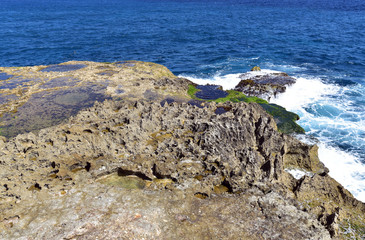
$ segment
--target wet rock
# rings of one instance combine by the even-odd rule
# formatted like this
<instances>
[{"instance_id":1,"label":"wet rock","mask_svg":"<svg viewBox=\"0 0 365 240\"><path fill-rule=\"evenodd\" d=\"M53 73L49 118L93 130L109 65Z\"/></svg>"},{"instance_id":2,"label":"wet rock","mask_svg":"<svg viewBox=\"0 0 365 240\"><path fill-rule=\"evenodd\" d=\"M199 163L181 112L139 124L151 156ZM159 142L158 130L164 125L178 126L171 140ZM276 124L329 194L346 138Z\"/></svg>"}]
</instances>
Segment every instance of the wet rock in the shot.
<instances>
[{"instance_id":1,"label":"wet rock","mask_svg":"<svg viewBox=\"0 0 365 240\"><path fill-rule=\"evenodd\" d=\"M83 64L64 64L62 65L52 65L45 68L40 71L45 72L65 72L78 70L83 68L87 66Z\"/></svg>"},{"instance_id":2,"label":"wet rock","mask_svg":"<svg viewBox=\"0 0 365 240\"><path fill-rule=\"evenodd\" d=\"M150 90L146 90L144 93L144 98L146 98L146 99L151 101L155 101L159 99L160 99L160 95L154 91Z\"/></svg>"},{"instance_id":3,"label":"wet rock","mask_svg":"<svg viewBox=\"0 0 365 240\"><path fill-rule=\"evenodd\" d=\"M227 96L228 94L228 93L222 90L220 86L216 85L198 85L196 88L200 90L195 95L197 98L205 100L214 100L219 98L223 98Z\"/></svg>"},{"instance_id":4,"label":"wet rock","mask_svg":"<svg viewBox=\"0 0 365 240\"><path fill-rule=\"evenodd\" d=\"M9 94L11 95L1 95L0 98L0 105L3 104L4 104L12 100L15 100L19 98L15 95L13 94Z\"/></svg>"},{"instance_id":5,"label":"wet rock","mask_svg":"<svg viewBox=\"0 0 365 240\"><path fill-rule=\"evenodd\" d=\"M110 70L107 70L97 73L98 75L105 76L112 76L117 73L119 72L111 70Z\"/></svg>"},{"instance_id":6,"label":"wet rock","mask_svg":"<svg viewBox=\"0 0 365 240\"><path fill-rule=\"evenodd\" d=\"M171 98L167 98L163 100L160 102L160 103L161 106L165 106L166 104L166 106L171 104L172 103L176 101L175 99Z\"/></svg>"},{"instance_id":7,"label":"wet rock","mask_svg":"<svg viewBox=\"0 0 365 240\"><path fill-rule=\"evenodd\" d=\"M275 97L278 94L285 92L286 88L291 85L295 83L295 79L282 72L267 72L259 71L256 69L252 71L245 74L240 75L241 80L238 84L233 90L240 91L249 96L256 96L264 99L269 101L271 97Z\"/></svg>"},{"instance_id":8,"label":"wet rock","mask_svg":"<svg viewBox=\"0 0 365 240\"><path fill-rule=\"evenodd\" d=\"M48 81L47 80L45 84L42 84L40 88L43 89L49 89L59 87L69 87L77 85L77 84L79 81L79 80L75 78L65 77L58 77L53 79L52 79Z\"/></svg>"},{"instance_id":9,"label":"wet rock","mask_svg":"<svg viewBox=\"0 0 365 240\"><path fill-rule=\"evenodd\" d=\"M4 71L1 75L4 80L0 81L0 136L13 137L20 133L39 130L45 127L53 126L74 115L80 110L93 105L95 101L102 101L113 98L117 100L122 99L139 99L143 98L153 101L160 101L169 96L176 98L187 98L187 86L191 81L174 76L166 67L157 64L134 61L129 61L121 63L103 63L73 61L57 65L10 68L0 68Z\"/></svg>"},{"instance_id":10,"label":"wet rock","mask_svg":"<svg viewBox=\"0 0 365 240\"><path fill-rule=\"evenodd\" d=\"M2 117L3 124L2 125L2 136L13 137L21 133L32 131L36 131L43 128L59 124L60 123L71 116L75 115L80 110L93 105L95 101L103 101L110 98L109 96L102 93L103 89L100 87L94 88L91 86L86 87L77 87L69 88L66 90L60 90L48 92L46 91L35 93L30 97L29 101L18 108L16 112L4 114Z\"/></svg>"},{"instance_id":11,"label":"wet rock","mask_svg":"<svg viewBox=\"0 0 365 240\"><path fill-rule=\"evenodd\" d=\"M12 75L10 75L6 73L2 72L0 72L0 80L6 80L12 77L14 76Z\"/></svg>"},{"instance_id":12,"label":"wet rock","mask_svg":"<svg viewBox=\"0 0 365 240\"><path fill-rule=\"evenodd\" d=\"M198 100L192 99L194 100L189 100L188 103L193 106L195 106L199 108L203 108L204 107L206 103L205 101Z\"/></svg>"}]
</instances>

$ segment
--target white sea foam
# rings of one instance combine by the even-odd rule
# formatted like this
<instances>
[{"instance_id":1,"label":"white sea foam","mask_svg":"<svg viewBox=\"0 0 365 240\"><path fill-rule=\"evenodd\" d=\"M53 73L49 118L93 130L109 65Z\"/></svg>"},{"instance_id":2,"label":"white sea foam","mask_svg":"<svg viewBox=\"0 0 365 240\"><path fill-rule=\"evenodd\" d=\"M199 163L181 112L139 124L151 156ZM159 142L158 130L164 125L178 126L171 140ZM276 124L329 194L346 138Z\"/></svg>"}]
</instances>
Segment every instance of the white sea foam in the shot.
<instances>
[{"instance_id":1,"label":"white sea foam","mask_svg":"<svg viewBox=\"0 0 365 240\"><path fill-rule=\"evenodd\" d=\"M302 119L298 122L306 129L307 134L315 134L319 139L319 158L326 166L330 170L329 174L351 192L358 199L365 202L365 180L363 176L365 176L365 165L361 163L359 158L353 154L345 151L333 146L333 142L349 142L355 145L361 143L361 139L359 139L359 131L365 131L362 118L356 119L357 115L356 112L352 112L350 100L337 96L344 96L344 93L347 89L334 85L323 83L320 79L314 78L298 78L296 83L290 87L288 87L286 92L273 99L272 102L284 107L288 110L298 113ZM348 119L344 117L346 115L353 116ZM315 112L309 112L310 110Z\"/></svg>"},{"instance_id":2,"label":"white sea foam","mask_svg":"<svg viewBox=\"0 0 365 240\"><path fill-rule=\"evenodd\" d=\"M320 79L314 78L310 79L304 78L297 78L296 83L288 87L285 93L280 95L276 98L272 98L271 102L283 106L290 111L300 110L304 107L311 103L316 102L327 95L331 94L335 94L340 88L337 86L323 83Z\"/></svg>"},{"instance_id":3,"label":"white sea foam","mask_svg":"<svg viewBox=\"0 0 365 240\"><path fill-rule=\"evenodd\" d=\"M193 76L183 75L179 75L179 77L187 78L188 79L197 84L203 85L208 84L214 84L222 86L224 90L230 90L235 88L235 87L241 80L240 76L243 75L245 79L246 78L250 78L250 77L266 75L272 73L277 73L280 71L276 71L267 69L263 69L260 71L250 71L246 73L229 74L225 75L216 74L212 77L208 78L201 78Z\"/></svg>"},{"instance_id":4,"label":"white sea foam","mask_svg":"<svg viewBox=\"0 0 365 240\"><path fill-rule=\"evenodd\" d=\"M295 71L302 70L302 71L307 69L307 67L301 66L297 66L281 64L281 65L269 63L266 63L265 66L270 68L274 68L279 70L282 71L286 72L290 71L289 72L294 70Z\"/></svg>"},{"instance_id":5,"label":"white sea foam","mask_svg":"<svg viewBox=\"0 0 365 240\"><path fill-rule=\"evenodd\" d=\"M319 157L320 159L330 171L329 174L331 176L344 186L348 190L358 199L365 202L365 178L364 180L365 172L365 166L361 163L360 163L358 158L344 151L338 149L334 147L329 146L324 143L319 143Z\"/></svg>"},{"instance_id":6,"label":"white sea foam","mask_svg":"<svg viewBox=\"0 0 365 240\"><path fill-rule=\"evenodd\" d=\"M242 73L243 78L248 78L258 76L262 76L275 73L280 73L280 71L273 70L267 69L262 69L259 71L250 71L243 74Z\"/></svg>"},{"instance_id":7,"label":"white sea foam","mask_svg":"<svg viewBox=\"0 0 365 240\"><path fill-rule=\"evenodd\" d=\"M192 76L182 75L178 76L181 77L183 77L188 79L197 84L203 85L208 84L213 84L220 85L222 86L224 90L228 90L232 89L239 83L241 79L238 77L242 74L230 74L222 76L217 74L210 78L200 78Z\"/></svg>"}]
</instances>

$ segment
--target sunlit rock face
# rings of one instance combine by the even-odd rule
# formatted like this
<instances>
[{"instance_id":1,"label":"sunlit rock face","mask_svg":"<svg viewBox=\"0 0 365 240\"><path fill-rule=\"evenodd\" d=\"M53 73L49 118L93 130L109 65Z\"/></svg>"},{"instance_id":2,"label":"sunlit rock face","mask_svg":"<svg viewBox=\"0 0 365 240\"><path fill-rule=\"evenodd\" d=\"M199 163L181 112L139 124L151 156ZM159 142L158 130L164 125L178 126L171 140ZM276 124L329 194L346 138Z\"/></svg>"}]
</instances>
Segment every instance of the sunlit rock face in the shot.
<instances>
[{"instance_id":1,"label":"sunlit rock face","mask_svg":"<svg viewBox=\"0 0 365 240\"><path fill-rule=\"evenodd\" d=\"M107 99L138 99L145 98L151 100L161 100L170 95L176 98L185 97L186 91L183 86L189 81L181 79L167 89L164 85L168 79L173 80L178 79L166 68L158 64L134 61L111 63L104 63L73 61L56 65L27 67L14 67L0 68L0 136L13 137L21 133L39 130L43 128L56 125L76 114L82 109L93 106L95 101L101 102Z\"/></svg>"},{"instance_id":2,"label":"sunlit rock face","mask_svg":"<svg viewBox=\"0 0 365 240\"><path fill-rule=\"evenodd\" d=\"M288 135L278 132L275 120L258 103L232 102L216 103L197 100L193 102L188 94L190 81L176 77L166 68L158 64L130 61L117 63L71 62L49 67L44 66L17 68L1 68L9 77L1 81L1 125L9 139L0 136L0 239L239 239L328 239L348 233L350 226L357 226L353 233L360 237L364 219L365 205L353 198L351 194L328 175L328 170L318 159L316 146L307 145ZM296 179L288 173L295 169L306 173L302 178Z\"/></svg>"}]
</instances>

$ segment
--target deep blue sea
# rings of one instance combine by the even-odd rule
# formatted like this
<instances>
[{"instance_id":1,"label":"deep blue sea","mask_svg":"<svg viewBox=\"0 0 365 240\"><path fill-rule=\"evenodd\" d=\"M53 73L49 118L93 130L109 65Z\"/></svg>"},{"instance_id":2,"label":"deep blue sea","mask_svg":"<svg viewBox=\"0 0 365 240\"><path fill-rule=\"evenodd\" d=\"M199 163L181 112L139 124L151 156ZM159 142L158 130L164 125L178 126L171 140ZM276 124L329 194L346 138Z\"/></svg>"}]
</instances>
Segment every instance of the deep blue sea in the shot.
<instances>
[{"instance_id":1,"label":"deep blue sea","mask_svg":"<svg viewBox=\"0 0 365 240\"><path fill-rule=\"evenodd\" d=\"M284 71L297 78L297 83L272 102L278 103L301 116L299 123L305 128L308 136L313 136L320 140L320 159L330 168L330 174L350 190L358 198L365 201L365 0L156 0L0 0L0 66L48 65L73 60L85 60L107 62L126 60L151 61L165 65L177 75L184 76L200 83L214 82L229 89L239 82L238 76L257 65L264 69Z\"/></svg>"}]
</instances>

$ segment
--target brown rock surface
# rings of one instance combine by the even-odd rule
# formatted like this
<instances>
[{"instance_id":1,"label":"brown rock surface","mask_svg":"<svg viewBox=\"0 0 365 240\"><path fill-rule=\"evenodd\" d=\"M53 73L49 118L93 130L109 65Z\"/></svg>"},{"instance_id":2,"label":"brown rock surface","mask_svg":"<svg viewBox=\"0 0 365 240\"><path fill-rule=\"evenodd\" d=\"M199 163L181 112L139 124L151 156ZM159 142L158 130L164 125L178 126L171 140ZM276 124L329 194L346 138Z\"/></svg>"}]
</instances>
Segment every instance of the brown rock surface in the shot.
<instances>
[{"instance_id":1,"label":"brown rock surface","mask_svg":"<svg viewBox=\"0 0 365 240\"><path fill-rule=\"evenodd\" d=\"M0 238L5 239L211 239L330 239L330 234L334 237L344 238L348 236L363 237L364 204L358 201L347 191L327 174L327 170L318 159L316 146L309 146L294 138L278 132L273 118L256 103L206 103L204 109L185 103L188 80L161 77L157 70L156 77L146 80L137 75L125 73L131 82L123 82L131 88L123 100L119 97L101 103L80 112L63 124L32 133L22 134L4 141L0 138ZM311 172L312 177L305 176L298 181L284 170L289 167L302 169ZM167 96L179 98L179 102L159 104ZM218 114L214 113L218 107L226 109L226 113ZM117 70L108 68L104 76L112 75ZM138 63L128 62L128 67ZM140 85L145 80L147 85Z\"/></svg>"},{"instance_id":2,"label":"brown rock surface","mask_svg":"<svg viewBox=\"0 0 365 240\"><path fill-rule=\"evenodd\" d=\"M2 225L4 237L17 239L27 236L35 239L66 238L88 239L105 238L139 239L143 237L151 239L235 239L239 238L256 239L302 239L310 235L314 239L327 239L328 234L315 218L301 210L294 201L281 196L270 188L283 170L280 161L284 153L280 153L285 138L274 130L271 118L255 105L243 103L231 106L231 111L221 115L214 114L215 104L203 109L188 105L174 103L170 106L162 107L158 104L139 101L134 102L106 102L88 110L71 119L67 125L41 130L38 136L31 133L11 139L2 149L2 184L7 186L2 192ZM271 143L276 143L270 154L262 149ZM225 185L226 192L215 193L215 186ZM210 197L204 199L196 198L197 194Z\"/></svg>"},{"instance_id":3,"label":"brown rock surface","mask_svg":"<svg viewBox=\"0 0 365 240\"><path fill-rule=\"evenodd\" d=\"M206 199L198 199L191 194L180 190L175 191L157 190L152 191L135 189L126 189L120 186L108 186L95 182L88 183L78 184L61 196L37 193L32 198L25 200L29 205L1 224L7 225L7 229L3 230L0 236L7 239L307 239L329 239L329 235L320 224L307 213L299 210L276 193L265 194L255 188L244 194L234 195L227 194L216 195Z\"/></svg>"},{"instance_id":4,"label":"brown rock surface","mask_svg":"<svg viewBox=\"0 0 365 240\"><path fill-rule=\"evenodd\" d=\"M102 63L83 61L71 61L62 64L47 66L21 67L0 67L0 71L6 73L10 78L0 81L0 136L13 137L23 132L35 131L58 124L72 116L76 115L80 110L92 106L95 101L102 101L109 99L125 98L130 99L146 99L160 101L167 97L180 98L187 98L187 87L191 82L185 79L176 78L165 66L152 63L135 61L131 61L112 63Z\"/></svg>"}]
</instances>

